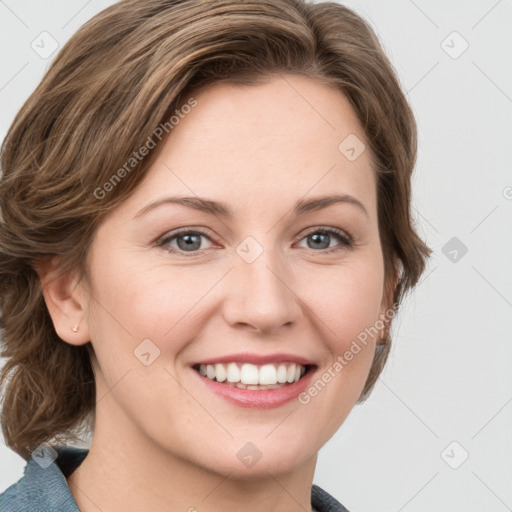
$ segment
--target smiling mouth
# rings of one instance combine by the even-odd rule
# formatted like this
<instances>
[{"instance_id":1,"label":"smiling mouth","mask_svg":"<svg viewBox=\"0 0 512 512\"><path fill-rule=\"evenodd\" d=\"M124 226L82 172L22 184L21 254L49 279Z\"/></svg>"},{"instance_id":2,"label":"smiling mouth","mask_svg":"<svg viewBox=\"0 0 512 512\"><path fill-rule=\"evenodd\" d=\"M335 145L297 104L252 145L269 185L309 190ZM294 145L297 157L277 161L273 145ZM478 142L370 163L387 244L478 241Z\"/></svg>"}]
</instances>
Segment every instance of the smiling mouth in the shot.
<instances>
[{"instance_id":1,"label":"smiling mouth","mask_svg":"<svg viewBox=\"0 0 512 512\"><path fill-rule=\"evenodd\" d=\"M192 368L204 377L218 383L242 389L257 390L265 390L276 389L288 386L297 382L305 376L313 367L313 365L305 365L292 362L285 362L274 364L269 364L257 365L249 363L229 362L231 363L201 364L192 365Z\"/></svg>"}]
</instances>

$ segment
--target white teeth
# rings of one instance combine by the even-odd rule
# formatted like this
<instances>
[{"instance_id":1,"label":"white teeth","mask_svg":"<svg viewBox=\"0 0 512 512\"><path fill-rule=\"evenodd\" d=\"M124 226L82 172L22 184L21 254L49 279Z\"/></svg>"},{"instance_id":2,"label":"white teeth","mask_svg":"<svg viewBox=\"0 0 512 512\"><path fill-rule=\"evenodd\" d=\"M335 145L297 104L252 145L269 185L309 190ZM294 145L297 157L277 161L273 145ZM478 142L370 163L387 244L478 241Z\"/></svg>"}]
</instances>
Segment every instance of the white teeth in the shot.
<instances>
[{"instance_id":1,"label":"white teeth","mask_svg":"<svg viewBox=\"0 0 512 512\"><path fill-rule=\"evenodd\" d=\"M287 381L288 383L292 383L294 381L295 373L295 364L292 364L288 367L287 372Z\"/></svg>"},{"instance_id":2,"label":"white teeth","mask_svg":"<svg viewBox=\"0 0 512 512\"><path fill-rule=\"evenodd\" d=\"M287 382L287 370L285 365L281 364L282 365L279 365L277 372L277 382L279 383L283 383Z\"/></svg>"},{"instance_id":3,"label":"white teeth","mask_svg":"<svg viewBox=\"0 0 512 512\"><path fill-rule=\"evenodd\" d=\"M210 379L227 384L231 384L244 389L272 389L296 382L303 376L306 371L305 366L293 363L287 363L256 365L248 363L240 363L233 362L226 364L219 363L206 365L200 364L198 370L200 374Z\"/></svg>"},{"instance_id":4,"label":"white teeth","mask_svg":"<svg viewBox=\"0 0 512 512\"><path fill-rule=\"evenodd\" d=\"M277 383L277 372L275 366L271 364L267 364L260 367L259 374L259 384L266 385L272 385Z\"/></svg>"},{"instance_id":5,"label":"white teeth","mask_svg":"<svg viewBox=\"0 0 512 512\"><path fill-rule=\"evenodd\" d=\"M230 382L239 382L240 380L240 371L236 363L229 363L227 366L227 381Z\"/></svg>"},{"instance_id":6,"label":"white teeth","mask_svg":"<svg viewBox=\"0 0 512 512\"><path fill-rule=\"evenodd\" d=\"M240 380L242 384L251 384L255 385L259 384L259 378L258 369L256 365L246 363L242 365L240 373Z\"/></svg>"},{"instance_id":7,"label":"white teeth","mask_svg":"<svg viewBox=\"0 0 512 512\"><path fill-rule=\"evenodd\" d=\"M216 378L215 377L215 369L213 365L207 365L206 369L207 371L207 372L206 376L210 379Z\"/></svg>"},{"instance_id":8,"label":"white teeth","mask_svg":"<svg viewBox=\"0 0 512 512\"><path fill-rule=\"evenodd\" d=\"M227 373L224 365L222 364L216 364L215 367L215 376L218 382L222 382L226 380L227 378Z\"/></svg>"}]
</instances>

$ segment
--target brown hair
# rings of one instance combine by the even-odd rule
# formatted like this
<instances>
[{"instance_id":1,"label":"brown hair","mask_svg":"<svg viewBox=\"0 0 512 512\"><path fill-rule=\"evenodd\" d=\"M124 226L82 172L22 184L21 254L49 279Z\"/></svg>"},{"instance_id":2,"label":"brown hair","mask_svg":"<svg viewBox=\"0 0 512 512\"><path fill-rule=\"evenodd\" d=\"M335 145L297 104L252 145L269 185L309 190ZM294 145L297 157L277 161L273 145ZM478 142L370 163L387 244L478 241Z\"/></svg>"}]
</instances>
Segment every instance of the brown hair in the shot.
<instances>
[{"instance_id":1,"label":"brown hair","mask_svg":"<svg viewBox=\"0 0 512 512\"><path fill-rule=\"evenodd\" d=\"M189 91L222 81L240 84L255 84L287 72L314 78L338 88L350 101L364 129L378 179L378 219L385 266L386 292L396 306L417 282L431 251L415 232L411 215L411 175L415 164L417 140L415 120L394 71L370 25L350 9L332 2L312 4L301 0L125 0L108 7L83 25L60 51L43 78L15 118L2 145L0 193L0 307L2 314L2 357L6 358L0 376L3 405L0 417L5 444L25 458L43 441L79 439L80 428L89 433L95 413L95 383L91 364L92 344L76 347L58 338L45 303L35 264L42 255L60 255L60 270L87 277L85 258L98 221L132 194L154 159L156 151L150 152L109 189L108 201L101 198L97 188L111 181L115 172L154 135L155 128L166 123ZM359 403L368 397L387 359L390 347L389 330L386 344L378 348Z\"/></svg>"}]
</instances>

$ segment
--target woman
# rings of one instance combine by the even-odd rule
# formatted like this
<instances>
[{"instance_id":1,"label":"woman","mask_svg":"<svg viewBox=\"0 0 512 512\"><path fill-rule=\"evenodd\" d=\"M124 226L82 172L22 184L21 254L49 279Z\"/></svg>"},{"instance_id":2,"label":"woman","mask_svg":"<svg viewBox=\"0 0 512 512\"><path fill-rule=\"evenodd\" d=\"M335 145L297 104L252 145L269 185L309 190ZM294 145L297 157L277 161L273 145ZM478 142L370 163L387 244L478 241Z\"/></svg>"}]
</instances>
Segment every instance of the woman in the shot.
<instances>
[{"instance_id":1,"label":"woman","mask_svg":"<svg viewBox=\"0 0 512 512\"><path fill-rule=\"evenodd\" d=\"M28 461L23 478L0 495L1 510L117 511L219 510L347 510L333 497L313 483L318 451L339 428L354 405L367 399L389 355L391 321L403 297L418 282L430 250L416 234L410 215L411 178L416 156L416 125L392 67L368 24L348 8L332 3L309 4L302 1L200 1L124 0L96 15L69 40L13 122L1 149L0 302L3 320L2 427L6 444ZM89 450L66 444L84 433L93 435Z\"/></svg>"}]
</instances>

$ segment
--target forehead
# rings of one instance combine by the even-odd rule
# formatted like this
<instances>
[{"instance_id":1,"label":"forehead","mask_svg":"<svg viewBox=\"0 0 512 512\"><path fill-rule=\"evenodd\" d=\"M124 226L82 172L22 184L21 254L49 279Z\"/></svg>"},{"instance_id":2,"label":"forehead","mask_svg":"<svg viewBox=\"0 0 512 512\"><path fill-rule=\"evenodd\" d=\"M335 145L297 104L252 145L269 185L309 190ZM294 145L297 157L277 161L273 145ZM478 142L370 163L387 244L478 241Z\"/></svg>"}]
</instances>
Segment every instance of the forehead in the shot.
<instances>
[{"instance_id":1,"label":"forehead","mask_svg":"<svg viewBox=\"0 0 512 512\"><path fill-rule=\"evenodd\" d=\"M351 194L362 201L371 215L375 215L375 178L365 134L348 99L340 91L312 79L294 75L284 75L262 84L249 86L221 83L199 90L192 95L198 104L183 114L162 146L157 159L130 201L130 207L143 207L148 199L154 200L166 194L207 197L231 204L235 210L244 206L269 207L295 203L301 197L335 194ZM347 144L355 147L357 153L367 146L355 159L349 159L344 151Z\"/></svg>"}]
</instances>

